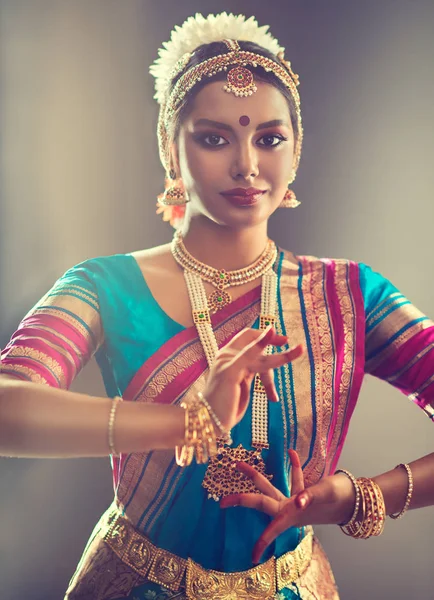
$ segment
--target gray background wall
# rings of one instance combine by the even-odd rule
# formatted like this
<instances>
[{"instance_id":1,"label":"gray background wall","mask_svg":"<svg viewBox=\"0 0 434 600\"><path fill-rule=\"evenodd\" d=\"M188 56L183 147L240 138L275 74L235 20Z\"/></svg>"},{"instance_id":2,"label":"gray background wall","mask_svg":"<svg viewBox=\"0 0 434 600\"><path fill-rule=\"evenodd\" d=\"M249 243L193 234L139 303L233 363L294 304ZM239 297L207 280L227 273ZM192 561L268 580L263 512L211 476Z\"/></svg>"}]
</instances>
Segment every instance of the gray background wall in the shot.
<instances>
[{"instance_id":1,"label":"gray background wall","mask_svg":"<svg viewBox=\"0 0 434 600\"><path fill-rule=\"evenodd\" d=\"M154 216L156 195L162 190L163 174L157 158L155 131L157 110L147 69L172 27L194 12L235 11L255 16L279 38L300 77L306 138L301 168L294 188L304 204L296 211L284 211L272 218L270 233L279 244L296 252L363 260L390 278L422 310L434 316L432 264L434 161L434 2L421 0L236 1L170 0L0 0L0 344L4 345L22 316L66 268L88 257L138 249L170 240L171 229ZM61 598L94 523L112 499L108 460L37 461L2 458L0 462L0 596L2 600L49 600ZM433 508L410 512L403 521L388 521L383 537L365 542L348 539L334 526L317 527L329 554L344 600L434 598L432 561L434 522ZM373 475L433 451L433 425L397 391L371 378L363 389L340 464L358 475ZM101 379L92 363L73 386L77 389L102 395Z\"/></svg>"}]
</instances>

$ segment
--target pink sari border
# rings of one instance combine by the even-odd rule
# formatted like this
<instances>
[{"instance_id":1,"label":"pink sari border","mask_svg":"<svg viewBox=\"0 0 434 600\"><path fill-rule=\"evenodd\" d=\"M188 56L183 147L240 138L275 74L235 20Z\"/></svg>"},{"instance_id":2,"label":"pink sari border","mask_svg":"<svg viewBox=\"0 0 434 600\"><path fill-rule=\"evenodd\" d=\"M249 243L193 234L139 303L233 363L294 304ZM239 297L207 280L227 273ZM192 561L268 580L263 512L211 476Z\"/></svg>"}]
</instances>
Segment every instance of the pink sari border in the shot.
<instances>
[{"instance_id":1,"label":"pink sari border","mask_svg":"<svg viewBox=\"0 0 434 600\"><path fill-rule=\"evenodd\" d=\"M159 350L146 360L131 380L124 392L124 400L134 400L139 396L152 374L164 364L173 360L174 356L178 354L189 345L199 340L196 327L192 326L184 329L164 343ZM261 286L257 286L211 317L214 331L237 313L260 299ZM182 388L177 393L183 393L187 387L202 374L207 367L206 360L204 356L182 372ZM174 398L174 388L180 388L176 377L164 390L158 397L158 403L172 403ZM225 345L231 339L230 337L223 341Z\"/></svg>"},{"instance_id":2,"label":"pink sari border","mask_svg":"<svg viewBox=\"0 0 434 600\"><path fill-rule=\"evenodd\" d=\"M349 424L355 408L364 376L364 372L363 368L358 368L354 369L354 365L360 364L356 357L363 357L365 352L365 324L364 301L363 295L360 284L359 267L357 263L350 262L348 266L348 272L347 283L353 306L352 313L355 319L354 330L353 366L351 387L338 444L330 468L330 472L334 473L348 432Z\"/></svg>"}]
</instances>

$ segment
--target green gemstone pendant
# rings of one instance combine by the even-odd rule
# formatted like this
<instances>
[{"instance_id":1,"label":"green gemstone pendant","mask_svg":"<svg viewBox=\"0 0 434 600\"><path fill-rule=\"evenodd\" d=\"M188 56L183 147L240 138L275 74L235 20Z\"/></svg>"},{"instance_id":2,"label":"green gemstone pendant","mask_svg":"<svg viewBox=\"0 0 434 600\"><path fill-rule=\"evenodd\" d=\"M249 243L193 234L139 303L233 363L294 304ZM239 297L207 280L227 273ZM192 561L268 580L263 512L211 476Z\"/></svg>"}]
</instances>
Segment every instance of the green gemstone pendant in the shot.
<instances>
[{"instance_id":1,"label":"green gemstone pendant","mask_svg":"<svg viewBox=\"0 0 434 600\"><path fill-rule=\"evenodd\" d=\"M213 291L208 298L208 305L211 313L215 313L219 310L223 308L231 303L232 299L230 295L227 291L223 290Z\"/></svg>"}]
</instances>

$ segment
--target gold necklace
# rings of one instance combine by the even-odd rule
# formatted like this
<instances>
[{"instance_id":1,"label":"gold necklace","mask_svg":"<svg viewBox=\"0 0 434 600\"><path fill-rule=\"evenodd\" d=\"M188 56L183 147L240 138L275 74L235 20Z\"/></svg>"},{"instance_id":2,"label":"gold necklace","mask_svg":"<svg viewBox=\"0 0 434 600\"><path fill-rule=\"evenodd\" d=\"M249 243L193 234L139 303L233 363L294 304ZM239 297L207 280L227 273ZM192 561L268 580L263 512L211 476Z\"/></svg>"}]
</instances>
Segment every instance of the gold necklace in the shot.
<instances>
[{"instance_id":1,"label":"gold necklace","mask_svg":"<svg viewBox=\"0 0 434 600\"><path fill-rule=\"evenodd\" d=\"M266 247L260 257L252 264L242 269L231 271L227 271L223 269L218 270L201 262L193 257L188 251L185 246L180 232L176 232L172 241L171 250L175 260L184 270L196 274L203 280L211 284L216 288L215 292L211 293L207 300L209 310L213 314L231 303L232 299L231 295L226 290L227 288L251 282L260 277L270 269L274 263L277 257L277 250L276 246L272 240L268 240Z\"/></svg>"},{"instance_id":2,"label":"gold necklace","mask_svg":"<svg viewBox=\"0 0 434 600\"><path fill-rule=\"evenodd\" d=\"M236 469L236 463L241 460L249 464L269 479L273 478L265 473L265 464L261 455L262 449L269 447L268 440L268 400L260 378L257 374L254 380L252 410L252 445L255 450L249 451L243 448L240 443L235 449L226 445L222 440L218 440L218 453L210 459L209 464L202 485L208 492L208 498L212 498L217 501L222 497L235 493L259 493L254 484ZM209 307L203 282L199 274L183 269L192 308L192 316L210 368L218 351L217 341L212 327ZM276 322L277 274L270 268L262 275L260 329L265 329ZM269 345L265 353L271 353L272 349Z\"/></svg>"}]
</instances>

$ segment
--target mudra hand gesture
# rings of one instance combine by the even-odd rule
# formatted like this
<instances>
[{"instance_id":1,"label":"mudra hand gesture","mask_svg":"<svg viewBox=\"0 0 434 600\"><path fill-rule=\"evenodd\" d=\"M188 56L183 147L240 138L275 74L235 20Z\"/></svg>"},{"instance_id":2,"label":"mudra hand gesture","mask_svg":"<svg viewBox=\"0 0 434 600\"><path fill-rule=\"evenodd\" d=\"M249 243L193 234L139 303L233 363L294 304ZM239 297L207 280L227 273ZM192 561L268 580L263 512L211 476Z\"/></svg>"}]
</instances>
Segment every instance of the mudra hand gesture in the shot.
<instances>
[{"instance_id":1,"label":"mudra hand gesture","mask_svg":"<svg viewBox=\"0 0 434 600\"><path fill-rule=\"evenodd\" d=\"M248 464L241 462L237 463L237 469L250 478L261 493L234 494L227 496L220 501L220 508L242 506L257 509L269 515L274 518L263 532L255 545L252 556L252 563L257 564L266 548L282 533L288 528L314 524L338 524L349 520L354 509L355 497L353 485L348 478L339 474L323 478L315 485L305 489L304 479L301 465L297 452L293 450L289 450L291 465L291 498L287 497L270 483L265 477Z\"/></svg>"},{"instance_id":2,"label":"mudra hand gesture","mask_svg":"<svg viewBox=\"0 0 434 600\"><path fill-rule=\"evenodd\" d=\"M252 329L245 329L240 332L225 346L218 352L210 371L204 395L225 428L229 430L243 418L249 402L251 384L256 373L260 374L268 399L275 402L279 401L274 382L273 369L277 368L294 360L302 354L302 347L298 346L293 349L278 354L264 355L265 348L269 345L280 346L287 343L287 336L279 335L270 327L264 331Z\"/></svg>"}]
</instances>

